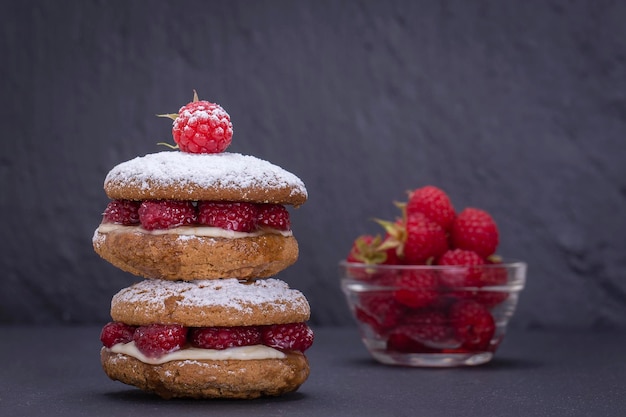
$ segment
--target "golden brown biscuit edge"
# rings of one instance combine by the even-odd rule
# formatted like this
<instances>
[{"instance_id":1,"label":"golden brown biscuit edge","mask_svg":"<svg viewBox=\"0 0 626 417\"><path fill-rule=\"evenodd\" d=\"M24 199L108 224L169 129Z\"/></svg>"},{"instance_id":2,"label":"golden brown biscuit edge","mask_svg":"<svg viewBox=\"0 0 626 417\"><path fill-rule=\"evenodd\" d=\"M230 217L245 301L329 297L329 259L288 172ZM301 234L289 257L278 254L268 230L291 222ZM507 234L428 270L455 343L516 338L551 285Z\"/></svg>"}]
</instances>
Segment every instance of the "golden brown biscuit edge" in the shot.
<instances>
[{"instance_id":1,"label":"golden brown biscuit edge","mask_svg":"<svg viewBox=\"0 0 626 417\"><path fill-rule=\"evenodd\" d=\"M310 371L308 360L304 354L297 352L288 352L284 359L240 360L225 360L221 361L203 360L177 360L158 365L147 364L127 355L112 352L105 348L101 348L101 362L103 369L109 378L157 395L165 399L176 398L212 399L253 399L262 397L283 395L297 390L308 378Z\"/></svg>"}]
</instances>

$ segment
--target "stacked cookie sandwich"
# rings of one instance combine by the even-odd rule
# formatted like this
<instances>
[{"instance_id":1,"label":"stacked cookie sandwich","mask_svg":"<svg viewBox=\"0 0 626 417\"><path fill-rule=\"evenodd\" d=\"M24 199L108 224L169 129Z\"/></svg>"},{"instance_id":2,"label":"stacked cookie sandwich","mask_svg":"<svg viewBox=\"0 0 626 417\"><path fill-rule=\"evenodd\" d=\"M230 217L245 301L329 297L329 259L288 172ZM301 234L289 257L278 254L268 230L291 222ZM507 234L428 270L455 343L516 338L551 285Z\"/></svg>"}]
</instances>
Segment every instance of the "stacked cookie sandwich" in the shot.
<instances>
[{"instance_id":1,"label":"stacked cookie sandwich","mask_svg":"<svg viewBox=\"0 0 626 417\"><path fill-rule=\"evenodd\" d=\"M111 200L93 237L94 250L114 266L145 279L116 293L111 302L112 321L103 327L101 358L103 369L109 377L164 397L217 398L252 398L281 395L296 390L309 376L309 365L304 353L313 343L313 333L306 323L311 313L305 296L274 276L298 259L298 244L292 233L287 206L297 207L307 200L307 191L301 179L277 166L252 156L225 152L233 137L230 117L219 105L198 99L194 93L194 100L169 117L174 120L172 130L177 149L146 155L119 164L108 173L103 187Z\"/></svg>"}]
</instances>

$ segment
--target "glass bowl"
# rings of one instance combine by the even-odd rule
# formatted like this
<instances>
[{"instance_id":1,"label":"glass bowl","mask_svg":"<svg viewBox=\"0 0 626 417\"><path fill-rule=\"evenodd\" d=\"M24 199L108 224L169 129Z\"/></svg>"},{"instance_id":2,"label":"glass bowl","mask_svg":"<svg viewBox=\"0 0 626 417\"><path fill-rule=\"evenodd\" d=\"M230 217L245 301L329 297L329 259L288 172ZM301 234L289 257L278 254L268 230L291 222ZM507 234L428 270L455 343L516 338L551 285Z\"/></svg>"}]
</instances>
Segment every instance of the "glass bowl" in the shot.
<instances>
[{"instance_id":1,"label":"glass bowl","mask_svg":"<svg viewBox=\"0 0 626 417\"><path fill-rule=\"evenodd\" d=\"M475 266L385 265L372 265L343 261L339 264L342 289L358 326L363 343L373 357L378 361L385 364L421 367L445 367L484 364L492 359L505 334L507 325L517 306L519 295L525 285L527 265L523 262L506 260L500 263Z\"/></svg>"}]
</instances>

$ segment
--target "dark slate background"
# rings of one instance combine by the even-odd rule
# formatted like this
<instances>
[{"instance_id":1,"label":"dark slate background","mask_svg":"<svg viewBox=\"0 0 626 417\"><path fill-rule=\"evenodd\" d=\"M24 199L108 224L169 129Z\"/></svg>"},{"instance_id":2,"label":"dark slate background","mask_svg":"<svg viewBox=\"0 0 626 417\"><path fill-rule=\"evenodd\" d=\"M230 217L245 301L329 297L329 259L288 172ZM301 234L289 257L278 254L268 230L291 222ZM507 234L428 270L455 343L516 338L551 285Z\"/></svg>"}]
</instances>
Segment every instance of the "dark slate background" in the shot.
<instances>
[{"instance_id":1,"label":"dark slate background","mask_svg":"<svg viewBox=\"0 0 626 417\"><path fill-rule=\"evenodd\" d=\"M256 155L294 172L306 182L311 200L292 214L294 230L302 252L298 263L277 276L308 295L315 325L343 325L352 323L339 288L336 264L359 233L379 232L371 217L393 218L397 212L391 201L404 199L406 190L433 183L447 190L458 209L470 205L490 210L501 228L501 254L529 262L529 280L513 325L520 327L626 328L626 2L612 1L235 1L3 1L0 16L0 120L3 132L0 159L1 272L0 323L100 323L107 320L111 295L138 279L115 269L92 252L91 238L108 200L101 187L106 173L116 164L139 155L164 150L155 143L171 140L169 123L154 114L173 112L191 99L194 88L202 98L221 103L233 118L235 133L230 151Z\"/></svg>"}]
</instances>

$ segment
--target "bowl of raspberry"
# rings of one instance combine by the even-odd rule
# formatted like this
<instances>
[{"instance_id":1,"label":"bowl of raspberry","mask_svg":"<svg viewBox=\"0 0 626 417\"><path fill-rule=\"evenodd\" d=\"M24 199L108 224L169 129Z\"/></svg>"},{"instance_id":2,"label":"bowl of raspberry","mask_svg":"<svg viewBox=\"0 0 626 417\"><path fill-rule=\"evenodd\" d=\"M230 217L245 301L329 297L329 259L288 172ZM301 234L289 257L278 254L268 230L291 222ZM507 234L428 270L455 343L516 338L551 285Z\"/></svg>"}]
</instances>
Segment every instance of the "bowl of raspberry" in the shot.
<instances>
[{"instance_id":1,"label":"bowl of raspberry","mask_svg":"<svg viewBox=\"0 0 626 417\"><path fill-rule=\"evenodd\" d=\"M504 258L495 253L500 239L495 220L485 210L469 207L457 213L444 191L432 185L410 191L407 203L397 203L403 215L394 221L376 220L384 229L384 233L377 235L362 235L355 239L347 258L339 262L341 287L364 344L374 359L384 364L420 367L447 367L484 364L491 361L503 339L509 322L513 316L526 281L527 264L522 261Z\"/></svg>"}]
</instances>

